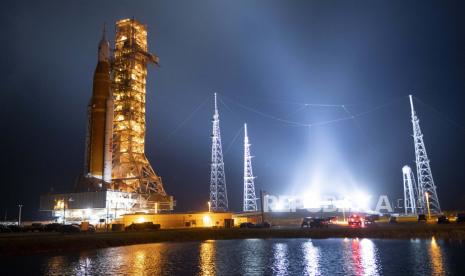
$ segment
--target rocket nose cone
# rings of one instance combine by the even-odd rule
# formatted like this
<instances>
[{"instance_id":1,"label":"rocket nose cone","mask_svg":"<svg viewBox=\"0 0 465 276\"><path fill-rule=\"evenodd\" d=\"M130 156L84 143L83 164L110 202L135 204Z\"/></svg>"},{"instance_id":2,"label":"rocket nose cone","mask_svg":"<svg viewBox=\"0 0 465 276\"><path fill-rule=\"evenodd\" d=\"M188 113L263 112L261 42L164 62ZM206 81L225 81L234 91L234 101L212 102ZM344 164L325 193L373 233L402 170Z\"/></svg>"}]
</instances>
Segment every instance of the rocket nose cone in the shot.
<instances>
[{"instance_id":1,"label":"rocket nose cone","mask_svg":"<svg viewBox=\"0 0 465 276\"><path fill-rule=\"evenodd\" d=\"M108 40L102 39L99 44L98 56L98 60L101 61L109 61L110 52L109 48L110 48Z\"/></svg>"}]
</instances>

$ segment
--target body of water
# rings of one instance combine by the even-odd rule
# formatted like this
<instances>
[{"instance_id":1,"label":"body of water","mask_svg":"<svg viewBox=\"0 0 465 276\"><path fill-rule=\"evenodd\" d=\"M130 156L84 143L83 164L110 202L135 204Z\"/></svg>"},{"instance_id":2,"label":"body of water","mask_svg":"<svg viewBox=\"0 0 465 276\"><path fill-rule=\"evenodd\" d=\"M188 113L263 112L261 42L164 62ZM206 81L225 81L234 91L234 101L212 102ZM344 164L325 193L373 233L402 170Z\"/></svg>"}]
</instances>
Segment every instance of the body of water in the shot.
<instances>
[{"instance_id":1,"label":"body of water","mask_svg":"<svg viewBox=\"0 0 465 276\"><path fill-rule=\"evenodd\" d=\"M243 240L227 240L179 243L161 243L136 245L66 253L1 258L2 275L174 275L465 275L465 244L456 241L414 240L341 239L247 239Z\"/></svg>"}]
</instances>

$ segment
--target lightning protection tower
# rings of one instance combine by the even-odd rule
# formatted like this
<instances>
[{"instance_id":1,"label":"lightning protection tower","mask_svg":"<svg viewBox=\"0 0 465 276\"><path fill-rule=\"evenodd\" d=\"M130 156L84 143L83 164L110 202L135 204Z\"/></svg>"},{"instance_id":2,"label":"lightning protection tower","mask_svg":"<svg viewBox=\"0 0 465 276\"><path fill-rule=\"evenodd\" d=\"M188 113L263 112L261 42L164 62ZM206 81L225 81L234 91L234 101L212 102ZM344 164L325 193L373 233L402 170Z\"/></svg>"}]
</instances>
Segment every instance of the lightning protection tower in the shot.
<instances>
[{"instance_id":1,"label":"lightning protection tower","mask_svg":"<svg viewBox=\"0 0 465 276\"><path fill-rule=\"evenodd\" d=\"M212 139L211 160L211 167L210 190L210 202L212 211L228 211L228 202L227 195L225 174L223 158L221 138L219 122L219 115L217 105L217 95L215 92L214 97L214 107Z\"/></svg>"},{"instance_id":2,"label":"lightning protection tower","mask_svg":"<svg viewBox=\"0 0 465 276\"><path fill-rule=\"evenodd\" d=\"M412 95L409 95L410 102L411 108L411 118L413 126L413 134L415 149L417 172L418 182L418 186L419 196L418 194L419 209L423 212L429 211L434 214L438 214L441 213L440 205L436 191L436 186L435 186L430 166L430 162L427 155L426 150L423 139L423 135L420 129L419 120L414 110Z\"/></svg>"},{"instance_id":3,"label":"lightning protection tower","mask_svg":"<svg viewBox=\"0 0 465 276\"><path fill-rule=\"evenodd\" d=\"M405 214L417 214L416 200L418 197L418 192L413 172L409 166L405 165L402 169L403 176L404 198L404 202Z\"/></svg>"},{"instance_id":4,"label":"lightning protection tower","mask_svg":"<svg viewBox=\"0 0 465 276\"><path fill-rule=\"evenodd\" d=\"M252 157L250 154L250 145L248 136L247 131L247 124L244 124L244 190L243 211L246 212L257 211L257 207L254 183L254 178L252 168L252 163L251 161Z\"/></svg>"}]
</instances>

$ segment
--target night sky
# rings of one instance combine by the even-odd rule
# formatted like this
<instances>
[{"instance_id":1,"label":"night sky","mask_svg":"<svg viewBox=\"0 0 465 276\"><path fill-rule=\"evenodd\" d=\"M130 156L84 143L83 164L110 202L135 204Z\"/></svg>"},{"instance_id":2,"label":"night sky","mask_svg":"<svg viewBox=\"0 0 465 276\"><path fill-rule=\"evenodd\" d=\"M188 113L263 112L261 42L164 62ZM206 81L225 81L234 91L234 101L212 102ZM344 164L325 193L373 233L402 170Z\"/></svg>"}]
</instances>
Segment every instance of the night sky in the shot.
<instances>
[{"instance_id":1,"label":"night sky","mask_svg":"<svg viewBox=\"0 0 465 276\"><path fill-rule=\"evenodd\" d=\"M114 23L119 19L132 17L148 25L149 50L160 57L161 68L151 66L148 73L146 153L155 171L163 178L165 189L177 199L177 211L205 209L209 194L210 135L214 92L218 92L222 136L230 209L239 211L242 205L243 143L242 124L247 121L251 140L256 188L275 194L299 194L314 189L324 193L340 193L361 189L372 195L387 194L392 200L403 195L401 166L408 164L414 169L414 151L408 94L413 93L442 209L465 209L465 108L465 2L457 1L213 1L12 1L2 4L0 18L2 29L0 48L1 102L1 153L2 166L0 220L7 209L10 220L17 217L17 204L23 203L26 220L38 217L39 195L51 191L70 191L83 168L87 105L91 96L92 80L103 23L107 23L109 41L113 43ZM346 117L350 114L362 114L353 119L307 127L286 121L317 124ZM304 104L325 104L337 106L321 106Z\"/></svg>"}]
</instances>

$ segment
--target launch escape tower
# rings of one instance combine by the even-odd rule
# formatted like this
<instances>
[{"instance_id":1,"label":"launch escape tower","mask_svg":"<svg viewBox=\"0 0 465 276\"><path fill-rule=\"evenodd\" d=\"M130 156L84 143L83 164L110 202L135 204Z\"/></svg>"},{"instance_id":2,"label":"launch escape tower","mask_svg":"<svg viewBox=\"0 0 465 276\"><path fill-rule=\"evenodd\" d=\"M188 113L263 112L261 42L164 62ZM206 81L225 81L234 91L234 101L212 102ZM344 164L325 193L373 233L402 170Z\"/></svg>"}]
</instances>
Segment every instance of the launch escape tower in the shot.
<instances>
[{"instance_id":1,"label":"launch escape tower","mask_svg":"<svg viewBox=\"0 0 465 276\"><path fill-rule=\"evenodd\" d=\"M163 187L161 178L155 173L146 157L145 150L146 118L145 114L147 66L149 62L158 64L158 57L148 52L147 45L147 33L146 26L133 19L124 19L116 22L116 32L113 64L112 71L112 86L114 102L113 137L113 157L112 180L112 189L122 191L149 195L149 201L170 201Z\"/></svg>"},{"instance_id":2,"label":"launch escape tower","mask_svg":"<svg viewBox=\"0 0 465 276\"><path fill-rule=\"evenodd\" d=\"M403 176L404 196L404 202L405 214L417 214L417 204L416 200L418 197L418 191L413 172L410 167L406 165L402 169Z\"/></svg>"},{"instance_id":3,"label":"launch escape tower","mask_svg":"<svg viewBox=\"0 0 465 276\"><path fill-rule=\"evenodd\" d=\"M214 112L212 124L213 124L212 138L211 161L210 195L210 202L212 211L228 211L228 200L227 195L225 174L223 158L221 138L219 120L219 115L217 105L217 95L215 92L214 97Z\"/></svg>"},{"instance_id":4,"label":"launch escape tower","mask_svg":"<svg viewBox=\"0 0 465 276\"><path fill-rule=\"evenodd\" d=\"M436 191L436 187L434 183L429 161L423 139L423 135L420 128L419 121L414 109L412 95L409 95L411 110L411 117L413 128L413 134L415 149L417 171L418 183L418 205L419 211L424 213L429 211L433 214L441 214L441 209ZM429 207L427 204L429 201Z\"/></svg>"},{"instance_id":5,"label":"launch escape tower","mask_svg":"<svg viewBox=\"0 0 465 276\"><path fill-rule=\"evenodd\" d=\"M250 153L250 145L247 130L247 124L244 124L244 191L243 210L244 212L257 211L257 202L256 204L257 199L255 193L254 181L255 177L253 176L252 163L252 157Z\"/></svg>"}]
</instances>

